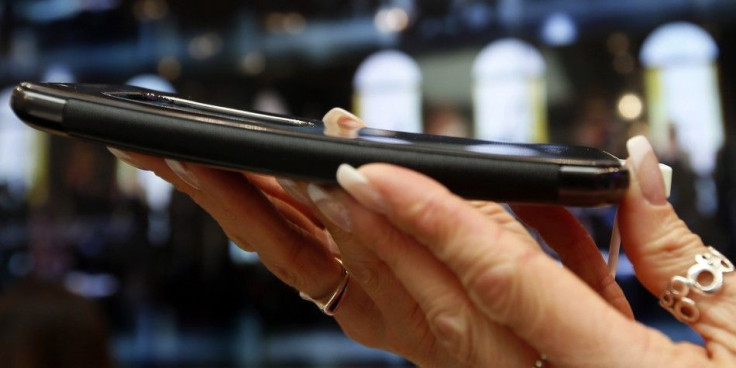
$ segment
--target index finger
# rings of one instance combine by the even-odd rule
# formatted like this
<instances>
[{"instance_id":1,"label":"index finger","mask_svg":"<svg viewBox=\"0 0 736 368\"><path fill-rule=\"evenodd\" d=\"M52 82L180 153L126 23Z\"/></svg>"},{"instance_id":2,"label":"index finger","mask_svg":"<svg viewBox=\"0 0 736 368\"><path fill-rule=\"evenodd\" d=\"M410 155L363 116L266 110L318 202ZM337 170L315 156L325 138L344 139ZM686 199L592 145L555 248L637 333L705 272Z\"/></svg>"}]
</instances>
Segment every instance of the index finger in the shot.
<instances>
[{"instance_id":1,"label":"index finger","mask_svg":"<svg viewBox=\"0 0 736 368\"><path fill-rule=\"evenodd\" d=\"M348 173L338 174L338 179L343 187L361 203L382 213L396 226L412 236L425 246L457 276L477 308L493 321L507 326L539 351L547 354L553 363L568 366L589 366L591 361L581 362L580 351L603 361L616 361L624 365L641 365L651 359L650 366L657 363L645 348L654 342L663 347L672 347L672 343L663 336L655 333L628 319L612 308L593 291L571 273L543 254L533 242L509 231L473 210L464 200L450 193L441 185L422 175L403 168L382 164L371 164L362 167L357 174L360 180L345 180ZM570 341L580 346L571 349ZM407 190L406 183L411 183L411 190Z\"/></svg>"},{"instance_id":2,"label":"index finger","mask_svg":"<svg viewBox=\"0 0 736 368\"><path fill-rule=\"evenodd\" d=\"M215 169L193 164L178 163L180 172L174 172L163 159L130 152L123 152L124 160L134 166L154 172L164 179L172 183L180 190L188 195L218 222L230 239L242 247L256 251L264 265L283 281L293 287L310 295L319 296L328 294L332 285L338 284L342 278L342 269L319 235L323 231L307 221L296 221L300 215L296 210L286 211L288 205L277 208L279 202L271 202L262 192L239 173ZM300 223L304 228L297 228L294 223Z\"/></svg>"}]
</instances>

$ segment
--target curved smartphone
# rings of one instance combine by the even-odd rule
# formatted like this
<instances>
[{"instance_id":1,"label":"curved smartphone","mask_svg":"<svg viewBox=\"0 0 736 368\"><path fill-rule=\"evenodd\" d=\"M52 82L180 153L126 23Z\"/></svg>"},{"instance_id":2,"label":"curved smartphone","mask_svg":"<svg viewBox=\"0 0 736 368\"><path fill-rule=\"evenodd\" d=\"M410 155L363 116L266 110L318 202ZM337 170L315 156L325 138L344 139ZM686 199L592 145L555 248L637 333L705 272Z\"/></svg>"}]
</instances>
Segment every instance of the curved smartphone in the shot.
<instances>
[{"instance_id":1,"label":"curved smartphone","mask_svg":"<svg viewBox=\"0 0 736 368\"><path fill-rule=\"evenodd\" d=\"M436 179L462 197L507 202L546 203L577 206L598 206L617 202L630 184L628 172L616 157L595 148L549 144L514 144L362 128L356 138L326 137L322 121L232 109L194 101L169 94L127 86L76 84L21 83L14 91L11 102L13 110L27 124L50 133L93 141L123 149L236 170L246 170L298 179L329 183L334 182L336 169L342 162L357 166L372 162L387 162L416 170ZM411 190L411 183L406 183L407 190Z\"/></svg>"}]
</instances>

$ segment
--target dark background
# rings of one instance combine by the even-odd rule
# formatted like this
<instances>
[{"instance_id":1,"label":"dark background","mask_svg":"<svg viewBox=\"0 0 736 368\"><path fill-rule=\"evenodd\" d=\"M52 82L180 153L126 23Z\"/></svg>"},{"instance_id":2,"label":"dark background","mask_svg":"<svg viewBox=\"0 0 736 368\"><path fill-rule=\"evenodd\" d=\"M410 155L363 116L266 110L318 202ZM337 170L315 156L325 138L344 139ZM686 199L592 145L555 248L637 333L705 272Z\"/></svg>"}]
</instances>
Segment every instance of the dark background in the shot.
<instances>
[{"instance_id":1,"label":"dark background","mask_svg":"<svg viewBox=\"0 0 736 368\"><path fill-rule=\"evenodd\" d=\"M736 70L736 1L596 0L417 1L329 0L278 1L110 0L5 0L0 6L0 86L7 89L24 80L45 80L52 69L79 82L125 83L137 75L159 74L181 95L233 107L252 108L256 97L264 91L275 91L291 114L317 118L333 106L352 108L354 72L366 57L379 50L398 49L420 61L443 56L473 54L497 39L512 37L527 41L558 66L547 71L547 79L562 81L569 87L564 98L549 99L546 109L551 141L598 145L622 157L626 130L633 124L646 124L645 117L635 122L624 121L615 114L618 98L628 91L644 95L643 70L638 55L642 42L654 29L669 22L687 21L706 29L718 46L717 74L726 133L734 129ZM76 326L90 325L90 330L50 323L48 329L75 330L81 336L107 335L96 340L120 366L291 366L404 365L402 359L351 344L339 332L335 324L272 277L253 259L241 261L215 223L184 196L174 192L165 208L152 208L139 189L123 188L120 169L104 147L46 137L36 141L38 171L31 180L18 184L0 175L0 298L7 300L0 307L0 334L11 340L28 333L12 322L18 310L26 311L32 320L82 319ZM718 210L703 214L692 208L693 185L687 166L677 170L675 206L706 241L733 255L731 196L731 140L727 139L721 158ZM699 341L693 334L662 311L625 269L619 279L631 299L638 318L679 340ZM566 13L574 22L577 37L565 44L549 44L539 30L551 13ZM604 251L607 247L613 209L573 210L588 225ZM473 114L469 91L466 98L426 97L423 108L425 117L441 107L454 109L468 122ZM373 23L379 10L394 7L405 9L409 17L405 28L391 32L378 31ZM61 308L74 301L43 299L55 287L81 295L97 312L79 316L79 308ZM615 68L610 42L623 38L631 67L624 72ZM614 137L582 141L580 132L591 126L590 116L605 116L601 129Z\"/></svg>"}]
</instances>

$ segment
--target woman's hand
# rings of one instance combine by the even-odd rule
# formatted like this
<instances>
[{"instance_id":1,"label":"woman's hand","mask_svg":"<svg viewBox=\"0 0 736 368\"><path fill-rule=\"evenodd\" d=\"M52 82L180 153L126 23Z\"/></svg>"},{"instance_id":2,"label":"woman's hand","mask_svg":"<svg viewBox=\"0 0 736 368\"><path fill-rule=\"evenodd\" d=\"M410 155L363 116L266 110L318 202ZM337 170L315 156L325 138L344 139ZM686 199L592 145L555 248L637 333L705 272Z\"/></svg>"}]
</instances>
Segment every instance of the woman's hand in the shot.
<instances>
[{"instance_id":1,"label":"woman's hand","mask_svg":"<svg viewBox=\"0 0 736 368\"><path fill-rule=\"evenodd\" d=\"M463 201L423 175L388 165L368 165L357 171L344 166L337 176L346 191L247 173L236 173L114 150L117 155L133 165L153 171L189 195L216 218L230 238L246 250L257 251L262 262L281 280L314 299L324 300L338 291L345 273L334 257L339 255L351 276L334 316L345 332L360 343L401 354L417 364L431 366L532 366L544 351L553 365L592 366L658 365L662 362L704 364L708 356L728 362L734 349L723 343L733 338L733 328L709 329L707 349L674 344L665 337L634 322L623 293L608 272L594 243L574 218L562 209L553 207L515 207L517 214L534 228L558 251L566 269L544 255L522 225L496 203ZM666 203L661 203L649 182L656 179L650 174L640 187L637 180L621 207L621 225L626 249L649 288L658 296L674 274L682 274L703 246L688 232ZM710 325L723 327L735 311L717 312L734 299L733 283L727 280L721 295L697 301L704 315L722 316ZM324 117L328 134L350 137L363 123L343 110L333 110ZM648 160L633 160L637 173L651 166ZM686 243L695 245L685 257Z\"/></svg>"},{"instance_id":2,"label":"woman's hand","mask_svg":"<svg viewBox=\"0 0 736 368\"><path fill-rule=\"evenodd\" d=\"M338 180L347 193L310 185L307 189L320 218L333 235L354 284L371 297L384 316L404 312L402 336L388 340L394 350L423 365L444 366L448 357L471 366L533 366L542 351L551 366L591 367L672 366L736 366L736 280L733 273L724 273L723 290L711 296L689 293L702 315L690 325L705 339L705 346L674 343L662 334L633 320L624 296L609 274L595 247L576 222L559 208L520 207L516 210L560 253L566 269L544 254L518 222L495 205L486 204L482 212L429 178L408 170L383 164L369 164L357 170L344 166L337 172ZM690 232L667 203L656 157L645 139L637 136L628 143L633 182L620 207L620 223L624 246L642 283L657 297L663 295L674 275L683 275L695 262L696 255L709 253L698 237ZM412 339L413 349L401 343L402 338ZM355 286L344 297L349 301ZM425 336L420 333L427 328L431 333Z\"/></svg>"},{"instance_id":3,"label":"woman's hand","mask_svg":"<svg viewBox=\"0 0 736 368\"><path fill-rule=\"evenodd\" d=\"M240 173L113 149L109 149L121 160L140 169L152 171L186 194L213 216L231 240L247 251L257 252L262 263L281 280L310 298L323 301L330 297L344 279L344 268L335 258L343 256L321 222L313 215L314 205L305 189L307 184L246 172ZM378 295L370 294L351 278L347 291L334 315L346 334L367 345L403 354L415 360L425 354L424 361L452 362L453 358L443 349L433 349L434 340L421 314L399 283L395 282ZM341 109L333 109L325 115L326 134L351 138L363 124L357 117Z\"/></svg>"}]
</instances>

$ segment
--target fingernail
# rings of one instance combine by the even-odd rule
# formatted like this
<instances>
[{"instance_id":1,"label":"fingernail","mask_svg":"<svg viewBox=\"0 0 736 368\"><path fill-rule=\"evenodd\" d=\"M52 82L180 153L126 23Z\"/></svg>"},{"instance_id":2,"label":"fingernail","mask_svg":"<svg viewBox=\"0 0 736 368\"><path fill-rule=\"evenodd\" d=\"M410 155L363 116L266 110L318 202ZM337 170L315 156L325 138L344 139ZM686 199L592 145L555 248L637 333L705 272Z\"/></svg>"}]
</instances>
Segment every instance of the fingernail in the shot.
<instances>
[{"instance_id":1,"label":"fingernail","mask_svg":"<svg viewBox=\"0 0 736 368\"><path fill-rule=\"evenodd\" d=\"M348 138L353 138L357 137L359 131L364 125L360 119L352 113L340 108L332 108L323 118L325 125L325 134L329 136L334 136Z\"/></svg>"},{"instance_id":2,"label":"fingernail","mask_svg":"<svg viewBox=\"0 0 736 368\"><path fill-rule=\"evenodd\" d=\"M115 156L119 159L127 163L131 163L132 159L130 155L125 152L115 148L111 147L107 147L108 150Z\"/></svg>"},{"instance_id":3,"label":"fingernail","mask_svg":"<svg viewBox=\"0 0 736 368\"><path fill-rule=\"evenodd\" d=\"M342 230L348 232L352 230L352 222L346 207L335 198L317 185L310 183L307 187L307 192L310 199L324 216L331 222Z\"/></svg>"},{"instance_id":4,"label":"fingernail","mask_svg":"<svg viewBox=\"0 0 736 368\"><path fill-rule=\"evenodd\" d=\"M627 144L627 148L636 177L643 195L649 202L656 205L666 203L667 199L664 182L659 166L658 160L649 141L644 136L636 136L628 140Z\"/></svg>"},{"instance_id":5,"label":"fingernail","mask_svg":"<svg viewBox=\"0 0 736 368\"><path fill-rule=\"evenodd\" d=\"M299 186L296 182L290 179L282 178L276 178L277 181L287 194L288 194L293 198L299 202L303 204L309 204L310 202L303 190Z\"/></svg>"},{"instance_id":6,"label":"fingernail","mask_svg":"<svg viewBox=\"0 0 736 368\"><path fill-rule=\"evenodd\" d=\"M169 167L179 178L192 187L196 189L200 189L199 181L195 175L191 171L187 169L186 164L176 160L170 159L165 159L166 163Z\"/></svg>"},{"instance_id":7,"label":"fingernail","mask_svg":"<svg viewBox=\"0 0 736 368\"><path fill-rule=\"evenodd\" d=\"M338 121L338 125L342 130L347 131L354 132L354 131L363 127L363 124L357 120L353 118L349 117L345 116L347 117L343 117L339 120Z\"/></svg>"},{"instance_id":8,"label":"fingernail","mask_svg":"<svg viewBox=\"0 0 736 368\"><path fill-rule=\"evenodd\" d=\"M341 164L338 169L336 174L338 183L361 204L370 209L379 213L384 214L388 213L388 207L382 196L370 183L365 176L353 167L347 164Z\"/></svg>"}]
</instances>

